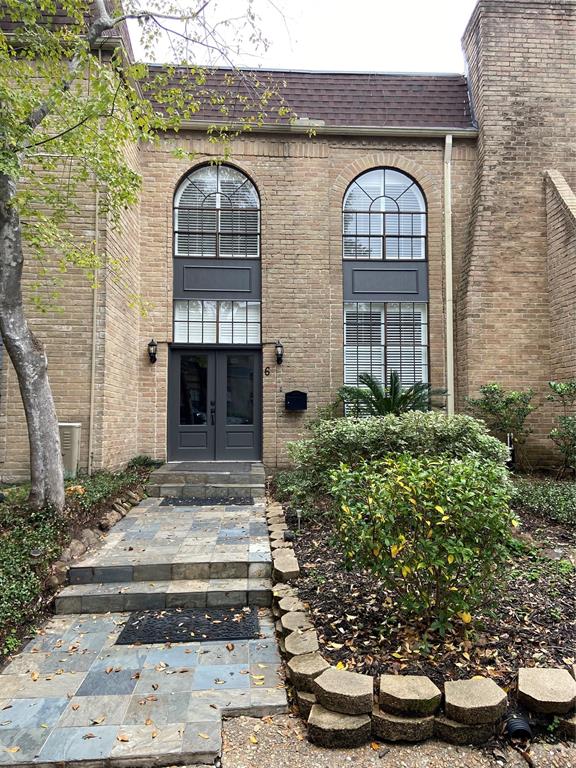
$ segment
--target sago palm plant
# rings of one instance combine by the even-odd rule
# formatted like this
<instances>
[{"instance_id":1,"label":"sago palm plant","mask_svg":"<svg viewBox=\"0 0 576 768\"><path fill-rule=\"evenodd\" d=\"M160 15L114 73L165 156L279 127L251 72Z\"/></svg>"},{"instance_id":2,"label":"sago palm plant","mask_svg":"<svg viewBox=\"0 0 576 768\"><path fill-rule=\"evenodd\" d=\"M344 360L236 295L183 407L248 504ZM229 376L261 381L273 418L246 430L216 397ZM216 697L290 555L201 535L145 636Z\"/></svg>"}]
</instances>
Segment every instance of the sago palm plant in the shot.
<instances>
[{"instance_id":1,"label":"sago palm plant","mask_svg":"<svg viewBox=\"0 0 576 768\"><path fill-rule=\"evenodd\" d=\"M419 382L403 388L397 371L392 371L388 387L382 384L370 374L362 374L359 378L359 386L344 386L338 390L338 400L345 405L348 415L357 416L380 416L392 414L397 415L410 411L430 411L431 399L432 395L443 395L447 392L442 389L432 389L430 384Z\"/></svg>"}]
</instances>

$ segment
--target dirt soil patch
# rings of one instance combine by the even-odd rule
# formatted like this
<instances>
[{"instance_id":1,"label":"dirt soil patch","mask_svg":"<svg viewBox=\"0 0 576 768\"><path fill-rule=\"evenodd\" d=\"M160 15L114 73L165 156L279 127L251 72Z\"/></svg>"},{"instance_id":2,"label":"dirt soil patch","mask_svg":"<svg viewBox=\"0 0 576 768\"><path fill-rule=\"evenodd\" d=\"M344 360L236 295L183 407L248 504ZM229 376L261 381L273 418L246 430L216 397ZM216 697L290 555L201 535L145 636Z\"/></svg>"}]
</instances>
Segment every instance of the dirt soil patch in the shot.
<instances>
[{"instance_id":1,"label":"dirt soil patch","mask_svg":"<svg viewBox=\"0 0 576 768\"><path fill-rule=\"evenodd\" d=\"M228 720L224 726L223 768L341 768L352 766L356 768L495 768L503 766L507 768L526 768L527 764L513 749L500 744L490 745L484 749L454 746L433 740L416 745L396 744L369 744L361 748L328 750L315 747L306 740L306 728L298 717L283 715L260 720L244 717ZM576 764L576 746L540 743L532 745L531 756L537 768L573 768Z\"/></svg>"},{"instance_id":2,"label":"dirt soil patch","mask_svg":"<svg viewBox=\"0 0 576 768\"><path fill-rule=\"evenodd\" d=\"M562 666L573 664L576 658L576 579L573 565L565 559L552 559L544 554L545 549L562 541L562 547L570 547L571 530L545 523L549 538L543 541L544 549L519 541L507 567L503 570L499 588L480 612L474 616L474 631L468 631L463 627L442 639L437 635L424 642L424 628L401 620L393 596L380 581L367 571L346 571L342 549L334 540L330 518L321 517L304 521L295 546L302 573L298 586L299 596L309 605L318 634L322 653L331 664L343 663L350 669L375 675L387 673L424 674L440 685L445 679L468 678L477 674L490 677L506 689L512 688L520 666ZM542 524L533 517L526 521L526 533L535 539Z\"/></svg>"}]
</instances>

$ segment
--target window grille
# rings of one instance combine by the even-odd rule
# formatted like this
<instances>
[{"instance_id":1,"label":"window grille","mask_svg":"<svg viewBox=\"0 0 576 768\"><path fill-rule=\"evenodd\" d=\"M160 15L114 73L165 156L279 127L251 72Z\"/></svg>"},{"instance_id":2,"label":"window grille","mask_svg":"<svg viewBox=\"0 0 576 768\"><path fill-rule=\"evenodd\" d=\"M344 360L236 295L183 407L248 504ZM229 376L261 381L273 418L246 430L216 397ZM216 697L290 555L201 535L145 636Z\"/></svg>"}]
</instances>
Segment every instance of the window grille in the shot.
<instances>
[{"instance_id":1,"label":"window grille","mask_svg":"<svg viewBox=\"0 0 576 768\"><path fill-rule=\"evenodd\" d=\"M261 340L261 302L193 300L174 300L174 342L190 344L259 344Z\"/></svg>"},{"instance_id":2,"label":"window grille","mask_svg":"<svg viewBox=\"0 0 576 768\"><path fill-rule=\"evenodd\" d=\"M426 259L426 239L427 223L426 204L422 191L414 180L399 171L387 168L381 168L368 171L357 178L349 187L344 198L343 215L343 258L353 260L380 260L393 261Z\"/></svg>"},{"instance_id":3,"label":"window grille","mask_svg":"<svg viewBox=\"0 0 576 768\"><path fill-rule=\"evenodd\" d=\"M175 196L174 211L174 252L176 257L223 258L260 258L260 207L258 194L252 182L240 171L225 165L201 166L189 174L181 184Z\"/></svg>"}]
</instances>

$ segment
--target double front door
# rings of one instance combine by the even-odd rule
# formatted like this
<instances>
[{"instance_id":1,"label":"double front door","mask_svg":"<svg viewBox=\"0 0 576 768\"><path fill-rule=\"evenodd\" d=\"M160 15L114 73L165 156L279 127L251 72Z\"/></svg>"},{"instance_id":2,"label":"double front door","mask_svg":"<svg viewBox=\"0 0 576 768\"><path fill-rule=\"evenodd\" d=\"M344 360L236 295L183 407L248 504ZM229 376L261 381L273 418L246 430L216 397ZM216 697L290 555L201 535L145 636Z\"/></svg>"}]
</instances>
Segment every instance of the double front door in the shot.
<instances>
[{"instance_id":1,"label":"double front door","mask_svg":"<svg viewBox=\"0 0 576 768\"><path fill-rule=\"evenodd\" d=\"M223 460L261 459L261 352L250 350L206 350L172 349L170 353L169 384L168 460L181 461L221 459Z\"/></svg>"}]
</instances>

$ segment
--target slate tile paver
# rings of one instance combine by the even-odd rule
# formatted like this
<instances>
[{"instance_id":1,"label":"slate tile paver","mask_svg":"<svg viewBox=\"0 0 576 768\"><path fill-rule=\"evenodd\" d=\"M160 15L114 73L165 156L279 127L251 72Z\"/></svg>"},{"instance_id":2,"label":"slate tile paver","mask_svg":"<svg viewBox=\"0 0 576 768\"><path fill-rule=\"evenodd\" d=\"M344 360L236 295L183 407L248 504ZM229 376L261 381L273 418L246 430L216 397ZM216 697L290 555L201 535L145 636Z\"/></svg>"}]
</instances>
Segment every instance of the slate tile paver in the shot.
<instances>
[{"instance_id":1,"label":"slate tile paver","mask_svg":"<svg viewBox=\"0 0 576 768\"><path fill-rule=\"evenodd\" d=\"M175 671L174 674L167 674L167 670L146 669L142 670L133 693L137 696L158 695L173 692L188 692L192 690L197 667L189 666L185 672L181 672Z\"/></svg>"},{"instance_id":2,"label":"slate tile paver","mask_svg":"<svg viewBox=\"0 0 576 768\"><path fill-rule=\"evenodd\" d=\"M59 728L55 728L50 734L39 754L39 761L56 761L61 762L66 761L101 760L109 756L116 742L119 726L98 725L100 726ZM93 734L93 738L85 738L87 734Z\"/></svg>"},{"instance_id":3,"label":"slate tile paver","mask_svg":"<svg viewBox=\"0 0 576 768\"><path fill-rule=\"evenodd\" d=\"M50 727L55 725L66 708L69 700L65 697L48 697L44 698L31 698L13 699L3 706L10 707L1 711L0 735L6 731L27 729L44 726Z\"/></svg>"},{"instance_id":4,"label":"slate tile paver","mask_svg":"<svg viewBox=\"0 0 576 768\"><path fill-rule=\"evenodd\" d=\"M200 721L193 723L188 723L185 727L183 738L182 749L183 753L192 752L220 753L222 736L221 731L221 722L217 721L204 722Z\"/></svg>"},{"instance_id":5,"label":"slate tile paver","mask_svg":"<svg viewBox=\"0 0 576 768\"><path fill-rule=\"evenodd\" d=\"M23 729L11 729L0 732L0 764L14 764L33 761L39 753L48 738L50 731L41 727L36 726ZM7 751L18 747L18 752Z\"/></svg>"},{"instance_id":6,"label":"slate tile paver","mask_svg":"<svg viewBox=\"0 0 576 768\"><path fill-rule=\"evenodd\" d=\"M117 758L180 753L182 749L182 742L185 725L181 723L175 724L171 723L161 726L123 725L119 730L117 739L111 750L112 759Z\"/></svg>"},{"instance_id":7,"label":"slate tile paver","mask_svg":"<svg viewBox=\"0 0 576 768\"><path fill-rule=\"evenodd\" d=\"M190 702L190 692L172 692L170 693L157 695L154 700L133 696L130 701L124 720L126 725L143 725L150 721L156 726L185 722Z\"/></svg>"},{"instance_id":8,"label":"slate tile paver","mask_svg":"<svg viewBox=\"0 0 576 768\"><path fill-rule=\"evenodd\" d=\"M236 689L240 690L249 688L250 684L249 671L247 665L241 664L235 665L214 665L198 666L195 671L192 690L214 690Z\"/></svg>"},{"instance_id":9,"label":"slate tile paver","mask_svg":"<svg viewBox=\"0 0 576 768\"><path fill-rule=\"evenodd\" d=\"M59 698L74 694L81 683L83 678L83 673L64 673L60 675L49 675L49 680L42 676L35 680L29 675L17 675L3 674L1 680L2 692L4 696L16 699L39 698Z\"/></svg>"},{"instance_id":10,"label":"slate tile paver","mask_svg":"<svg viewBox=\"0 0 576 768\"><path fill-rule=\"evenodd\" d=\"M91 727L95 724L108 725L120 725L123 721L131 699L130 695L112 695L110 696L85 696L75 697L66 702L67 706L57 723L59 728L78 727Z\"/></svg>"},{"instance_id":11,"label":"slate tile paver","mask_svg":"<svg viewBox=\"0 0 576 768\"><path fill-rule=\"evenodd\" d=\"M135 677L135 671L130 669L123 669L117 672L114 671L108 674L102 670L90 671L86 676L75 694L80 697L85 696L101 696L124 695L131 694L139 681Z\"/></svg>"}]
</instances>

